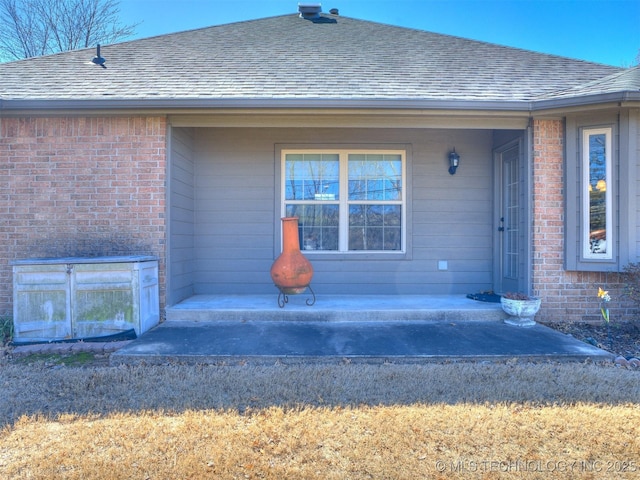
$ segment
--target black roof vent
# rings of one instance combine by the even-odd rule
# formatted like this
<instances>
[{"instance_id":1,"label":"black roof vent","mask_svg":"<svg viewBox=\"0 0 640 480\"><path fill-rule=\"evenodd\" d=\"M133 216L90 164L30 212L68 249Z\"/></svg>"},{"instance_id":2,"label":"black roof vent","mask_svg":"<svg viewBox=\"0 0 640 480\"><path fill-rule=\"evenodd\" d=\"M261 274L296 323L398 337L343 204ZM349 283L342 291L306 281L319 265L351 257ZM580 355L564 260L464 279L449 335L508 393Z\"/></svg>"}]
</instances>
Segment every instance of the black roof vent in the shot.
<instances>
[{"instance_id":1,"label":"black roof vent","mask_svg":"<svg viewBox=\"0 0 640 480\"><path fill-rule=\"evenodd\" d=\"M299 3L298 5L298 9L301 18L308 19L312 20L320 18L320 14L322 10L320 3Z\"/></svg>"},{"instance_id":2,"label":"black roof vent","mask_svg":"<svg viewBox=\"0 0 640 480\"><path fill-rule=\"evenodd\" d=\"M105 64L106 60L100 55L100 46L101 45L97 44L96 55L91 61L95 64L100 66L105 69L107 68Z\"/></svg>"}]
</instances>

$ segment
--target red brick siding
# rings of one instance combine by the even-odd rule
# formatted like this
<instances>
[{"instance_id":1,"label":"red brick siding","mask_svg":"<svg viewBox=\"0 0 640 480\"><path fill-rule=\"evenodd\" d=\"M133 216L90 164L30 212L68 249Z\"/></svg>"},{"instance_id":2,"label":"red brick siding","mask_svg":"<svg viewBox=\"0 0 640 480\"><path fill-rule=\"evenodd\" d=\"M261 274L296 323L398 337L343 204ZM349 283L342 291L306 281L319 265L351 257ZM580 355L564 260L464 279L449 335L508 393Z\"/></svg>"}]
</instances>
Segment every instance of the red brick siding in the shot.
<instances>
[{"instance_id":1,"label":"red brick siding","mask_svg":"<svg viewBox=\"0 0 640 480\"><path fill-rule=\"evenodd\" d=\"M623 287L620 276L615 273L591 272L572 272L564 270L564 180L563 176L564 134L563 122L559 120L535 120L533 139L533 292L542 298L542 307L536 319L543 322L572 321L601 321L597 291L600 286L610 291L612 298L610 305L612 318L618 321L631 319L633 311L623 297Z\"/></svg>"},{"instance_id":2,"label":"red brick siding","mask_svg":"<svg viewBox=\"0 0 640 480\"><path fill-rule=\"evenodd\" d=\"M12 314L12 272L9 261L20 258L144 254L155 255L160 258L161 305L164 305L165 266L165 200L166 122L164 117L141 117L0 118L0 274L0 315Z\"/></svg>"}]
</instances>

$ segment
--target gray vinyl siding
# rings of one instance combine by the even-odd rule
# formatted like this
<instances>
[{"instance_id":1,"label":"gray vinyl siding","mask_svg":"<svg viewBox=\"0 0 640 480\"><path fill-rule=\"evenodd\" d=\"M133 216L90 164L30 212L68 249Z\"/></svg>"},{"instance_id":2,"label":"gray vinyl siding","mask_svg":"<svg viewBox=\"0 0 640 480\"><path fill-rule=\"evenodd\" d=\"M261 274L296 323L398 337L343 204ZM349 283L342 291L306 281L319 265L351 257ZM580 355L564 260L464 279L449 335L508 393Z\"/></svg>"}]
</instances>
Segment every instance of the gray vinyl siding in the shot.
<instances>
[{"instance_id":1,"label":"gray vinyl siding","mask_svg":"<svg viewBox=\"0 0 640 480\"><path fill-rule=\"evenodd\" d=\"M624 269L628 264L637 262L640 257L640 218L640 205L638 179L640 156L640 109L630 109L621 111L619 118L619 167L620 171L619 180L619 224L620 248L618 265L620 269Z\"/></svg>"},{"instance_id":2,"label":"gray vinyl siding","mask_svg":"<svg viewBox=\"0 0 640 480\"><path fill-rule=\"evenodd\" d=\"M447 131L430 130L415 132L415 137L409 139L413 145L412 212L412 259L399 273L404 278L406 293L427 294L471 293L479 289L490 289L492 280L492 185L492 136L490 131ZM455 176L448 173L447 154L454 146L461 157L460 165ZM441 259L448 262L448 271L438 271L438 263Z\"/></svg>"},{"instance_id":3,"label":"gray vinyl siding","mask_svg":"<svg viewBox=\"0 0 640 480\"><path fill-rule=\"evenodd\" d=\"M628 124L629 140L628 148L626 152L622 152L623 156L626 153L628 158L633 160L629 167L629 199L634 199L629 202L632 208L628 218L630 223L629 234L630 251L628 261L634 263L640 261L640 109L633 109L629 111L629 120Z\"/></svg>"},{"instance_id":4,"label":"gray vinyl siding","mask_svg":"<svg viewBox=\"0 0 640 480\"><path fill-rule=\"evenodd\" d=\"M274 185L273 144L260 139L262 131L208 129L198 130L197 144L196 185L196 228L195 249L197 261L197 270L194 278L196 293L258 293L268 290L270 265L273 260L274 225L273 217Z\"/></svg>"},{"instance_id":5,"label":"gray vinyl siding","mask_svg":"<svg viewBox=\"0 0 640 480\"><path fill-rule=\"evenodd\" d=\"M194 174L193 223L181 218L185 238L193 231L193 293L238 294L276 293L268 272L278 252L280 225L278 180L279 162L278 147L306 145L311 148L335 145L356 145L361 148L393 145L407 150L407 212L408 252L398 255L307 254L315 269L312 285L317 294L460 294L491 288L493 263L492 130L351 129L195 128L192 145ZM454 146L461 157L461 164L456 175L448 174L447 154ZM188 184L182 181L180 186L171 188L188 203ZM448 261L448 271L438 271L438 260ZM191 210L181 207L180 218L189 216ZM170 257L175 254L175 245L170 248ZM172 230L178 221L172 217ZM181 163L189 164L183 154Z\"/></svg>"},{"instance_id":6,"label":"gray vinyl siding","mask_svg":"<svg viewBox=\"0 0 640 480\"><path fill-rule=\"evenodd\" d=\"M168 202L169 206L169 240L168 271L167 275L168 281L167 303L171 305L191 296L193 292L193 276L195 260L194 249L195 191L194 186L193 129L171 129L170 144L171 160L169 168Z\"/></svg>"}]
</instances>

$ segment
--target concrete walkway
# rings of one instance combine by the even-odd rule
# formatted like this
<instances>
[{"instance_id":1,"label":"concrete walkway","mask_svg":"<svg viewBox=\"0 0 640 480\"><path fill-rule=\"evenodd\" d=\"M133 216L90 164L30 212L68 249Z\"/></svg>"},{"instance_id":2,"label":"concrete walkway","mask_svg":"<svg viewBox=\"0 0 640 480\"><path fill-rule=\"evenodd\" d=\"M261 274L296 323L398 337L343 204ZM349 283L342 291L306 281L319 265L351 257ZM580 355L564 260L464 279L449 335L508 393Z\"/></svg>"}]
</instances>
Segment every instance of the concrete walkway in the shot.
<instances>
[{"instance_id":1,"label":"concrete walkway","mask_svg":"<svg viewBox=\"0 0 640 480\"><path fill-rule=\"evenodd\" d=\"M207 322L167 321L110 355L110 364L159 364L171 362L236 364L244 362L265 363L341 362L345 361L406 363L478 360L499 361L517 357L524 361L612 361L614 355L539 324L528 328L511 326L499 321L456 322L384 321L365 322L287 321L248 321Z\"/></svg>"}]
</instances>

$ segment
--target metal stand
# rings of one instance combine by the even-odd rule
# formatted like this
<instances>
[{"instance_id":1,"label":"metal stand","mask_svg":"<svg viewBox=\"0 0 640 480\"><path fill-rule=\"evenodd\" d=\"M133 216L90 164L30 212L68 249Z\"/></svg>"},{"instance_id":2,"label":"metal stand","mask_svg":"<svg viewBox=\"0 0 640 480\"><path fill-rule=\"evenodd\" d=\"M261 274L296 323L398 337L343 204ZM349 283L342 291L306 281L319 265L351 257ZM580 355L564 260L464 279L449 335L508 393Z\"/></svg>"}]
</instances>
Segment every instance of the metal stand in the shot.
<instances>
[{"instance_id":1,"label":"metal stand","mask_svg":"<svg viewBox=\"0 0 640 480\"><path fill-rule=\"evenodd\" d=\"M279 289L280 291L278 298L278 307L283 308L289 302L288 294ZM309 306L313 306L315 304L316 298L315 294L312 289L310 285L307 287L311 293L312 297L306 299L305 303Z\"/></svg>"}]
</instances>

